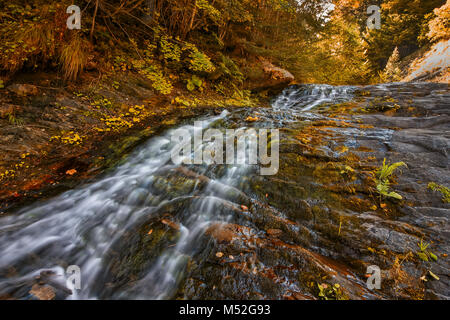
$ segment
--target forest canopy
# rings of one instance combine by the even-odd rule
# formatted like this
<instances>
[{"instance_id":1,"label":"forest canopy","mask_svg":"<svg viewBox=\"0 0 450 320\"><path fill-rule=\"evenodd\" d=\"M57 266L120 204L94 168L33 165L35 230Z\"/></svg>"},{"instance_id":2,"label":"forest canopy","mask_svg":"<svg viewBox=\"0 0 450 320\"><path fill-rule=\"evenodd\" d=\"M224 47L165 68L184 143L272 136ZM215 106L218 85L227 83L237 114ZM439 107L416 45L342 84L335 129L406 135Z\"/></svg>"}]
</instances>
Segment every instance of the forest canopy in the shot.
<instances>
[{"instance_id":1,"label":"forest canopy","mask_svg":"<svg viewBox=\"0 0 450 320\"><path fill-rule=\"evenodd\" d=\"M383 1L349 0L337 1L325 0L104 0L50 1L46 0L14 0L0 3L0 51L0 73L13 74L22 70L51 69L60 70L65 79L75 80L92 62L104 70L119 69L132 70L147 76L160 93L170 93L174 82L170 75L176 74L188 83L190 89L195 88L200 81L208 81L219 91L230 84L240 89L244 80L258 78L258 71L252 67L256 57L263 57L293 73L298 82L308 82L338 84L361 84L380 81L380 74L397 47L401 58L442 39L449 39L448 1L442 0L391 0ZM66 26L67 15L66 8L72 4L80 6L82 14L82 30L69 30ZM367 7L374 4L381 6L381 30L367 28Z\"/></svg>"}]
</instances>

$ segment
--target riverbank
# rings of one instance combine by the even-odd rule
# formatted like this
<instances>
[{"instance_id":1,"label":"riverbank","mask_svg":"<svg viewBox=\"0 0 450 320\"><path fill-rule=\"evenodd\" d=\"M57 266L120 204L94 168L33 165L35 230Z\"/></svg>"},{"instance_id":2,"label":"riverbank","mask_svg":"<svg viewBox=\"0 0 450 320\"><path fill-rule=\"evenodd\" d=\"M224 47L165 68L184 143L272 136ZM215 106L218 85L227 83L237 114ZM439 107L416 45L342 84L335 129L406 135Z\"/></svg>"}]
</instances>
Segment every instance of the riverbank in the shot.
<instances>
[{"instance_id":1,"label":"riverbank","mask_svg":"<svg viewBox=\"0 0 450 320\"><path fill-rule=\"evenodd\" d=\"M129 73L119 73L103 76L97 73L87 73L79 83L64 83L57 74L37 73L20 75L7 83L0 90L0 182L0 214L4 214L31 201L47 197L75 186L114 166L138 145L150 137L189 118L219 112L225 108L267 105L268 99L261 95L227 98L211 90L202 92L192 93L181 87L177 88L173 95L164 95L156 93L147 79L137 74Z\"/></svg>"}]
</instances>

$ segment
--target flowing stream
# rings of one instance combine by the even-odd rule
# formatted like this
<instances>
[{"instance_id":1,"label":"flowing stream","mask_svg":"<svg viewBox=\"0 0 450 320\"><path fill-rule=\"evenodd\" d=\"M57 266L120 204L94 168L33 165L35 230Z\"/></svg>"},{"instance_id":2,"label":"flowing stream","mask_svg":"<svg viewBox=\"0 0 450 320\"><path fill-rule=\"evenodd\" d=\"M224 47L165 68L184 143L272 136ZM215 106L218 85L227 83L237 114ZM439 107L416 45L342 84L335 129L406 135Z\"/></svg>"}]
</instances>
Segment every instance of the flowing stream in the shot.
<instances>
[{"instance_id":1,"label":"flowing stream","mask_svg":"<svg viewBox=\"0 0 450 320\"><path fill-rule=\"evenodd\" d=\"M81 268L81 290L73 290L74 294L63 296L68 299L166 299L175 298L181 287L186 288L186 274L193 258L202 259L215 255L216 250L203 248L205 233L214 223L245 225L236 211L242 211L243 205L249 207L262 200L248 185L258 179L258 165L174 165L171 160L173 129L151 139L132 153L124 164L94 182L64 193L54 198L36 203L0 220L0 294L8 294L18 298L30 299L30 283L42 273L52 271L53 281L64 286L67 275L64 270L72 264ZM223 130L230 128L250 127L273 129L294 128L299 118L307 122L324 117L314 111L318 106L343 103L351 100L356 87L335 87L324 85L306 85L287 89L272 103L272 108L257 110L260 121L253 123L245 122L245 117L256 111L247 109L235 109L201 119L205 127ZM161 240L144 263L130 253L136 252L138 245L127 240L136 237L163 237L176 233L170 240ZM280 282L285 290L302 291L301 285L287 276L282 276ZM129 269L116 271L131 260L139 264L132 280L126 277ZM283 210L270 204L269 209L277 213L281 219L288 218ZM324 251L312 245L310 250L327 255ZM192 131L193 121L180 127ZM265 269L264 262L255 263L254 268ZM363 283L353 275L346 275L355 283ZM255 229L250 232L255 238L260 236L261 232ZM293 226L293 231L300 230L298 226ZM247 216L247 226L252 225Z\"/></svg>"}]
</instances>

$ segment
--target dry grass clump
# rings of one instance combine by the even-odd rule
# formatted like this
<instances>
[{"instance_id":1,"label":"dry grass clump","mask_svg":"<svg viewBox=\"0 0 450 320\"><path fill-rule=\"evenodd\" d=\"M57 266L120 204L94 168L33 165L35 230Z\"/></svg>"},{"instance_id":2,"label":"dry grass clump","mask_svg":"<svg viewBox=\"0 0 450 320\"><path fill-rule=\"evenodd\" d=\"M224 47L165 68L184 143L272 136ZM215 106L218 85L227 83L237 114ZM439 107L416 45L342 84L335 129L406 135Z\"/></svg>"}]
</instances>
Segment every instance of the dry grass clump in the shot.
<instances>
[{"instance_id":1,"label":"dry grass clump","mask_svg":"<svg viewBox=\"0 0 450 320\"><path fill-rule=\"evenodd\" d=\"M68 30L66 24L67 17L66 10L68 2L64 1L58 3L46 4L40 0L36 0L21 4L19 0L13 4L6 4L0 5L0 41L0 72L12 74L24 69L31 70L42 69L50 67L54 68L59 65L66 80L74 80L80 76L88 60L88 56L92 48L89 42L83 39L82 34L76 30Z\"/></svg>"},{"instance_id":2,"label":"dry grass clump","mask_svg":"<svg viewBox=\"0 0 450 320\"><path fill-rule=\"evenodd\" d=\"M88 61L90 42L84 39L80 36L76 35L67 44L63 45L60 52L59 57L60 64L66 80L76 80L82 72L86 66Z\"/></svg>"}]
</instances>

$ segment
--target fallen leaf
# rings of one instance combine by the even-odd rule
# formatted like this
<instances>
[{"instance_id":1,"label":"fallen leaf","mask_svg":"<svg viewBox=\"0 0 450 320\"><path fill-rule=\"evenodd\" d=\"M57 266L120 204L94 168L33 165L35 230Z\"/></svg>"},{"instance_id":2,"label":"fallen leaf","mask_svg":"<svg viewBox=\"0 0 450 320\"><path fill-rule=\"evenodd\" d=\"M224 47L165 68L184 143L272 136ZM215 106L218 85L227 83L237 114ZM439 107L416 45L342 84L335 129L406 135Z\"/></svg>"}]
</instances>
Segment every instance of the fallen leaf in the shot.
<instances>
[{"instance_id":1,"label":"fallen leaf","mask_svg":"<svg viewBox=\"0 0 450 320\"><path fill-rule=\"evenodd\" d=\"M40 300L53 300L55 297L55 293L52 287L46 286L40 286L39 284L35 284L32 286L32 290L31 288L30 293L37 297Z\"/></svg>"},{"instance_id":2,"label":"fallen leaf","mask_svg":"<svg viewBox=\"0 0 450 320\"><path fill-rule=\"evenodd\" d=\"M223 257L224 254L221 252L217 252L216 255L216 257L220 258Z\"/></svg>"},{"instance_id":3,"label":"fallen leaf","mask_svg":"<svg viewBox=\"0 0 450 320\"><path fill-rule=\"evenodd\" d=\"M248 211L248 207L244 205L241 205L241 209L244 211Z\"/></svg>"},{"instance_id":4,"label":"fallen leaf","mask_svg":"<svg viewBox=\"0 0 450 320\"><path fill-rule=\"evenodd\" d=\"M282 230L278 229L269 229L267 230L267 234L269 234L271 236L280 236L282 234Z\"/></svg>"},{"instance_id":5,"label":"fallen leaf","mask_svg":"<svg viewBox=\"0 0 450 320\"><path fill-rule=\"evenodd\" d=\"M77 174L77 170L73 169L66 171L66 174L71 176L75 174L76 172Z\"/></svg>"},{"instance_id":6,"label":"fallen leaf","mask_svg":"<svg viewBox=\"0 0 450 320\"><path fill-rule=\"evenodd\" d=\"M338 148L339 153L346 153L349 149L349 148L345 146L342 146Z\"/></svg>"},{"instance_id":7,"label":"fallen leaf","mask_svg":"<svg viewBox=\"0 0 450 320\"><path fill-rule=\"evenodd\" d=\"M166 219L162 219L161 222L162 223L176 230L179 230L180 229L179 225L174 222L171 221Z\"/></svg>"},{"instance_id":8,"label":"fallen leaf","mask_svg":"<svg viewBox=\"0 0 450 320\"><path fill-rule=\"evenodd\" d=\"M381 206L380 207L383 209L385 209L387 206L387 204L383 203L379 205Z\"/></svg>"},{"instance_id":9,"label":"fallen leaf","mask_svg":"<svg viewBox=\"0 0 450 320\"><path fill-rule=\"evenodd\" d=\"M151 235L153 233L153 229L151 229L148 233L148 235Z\"/></svg>"},{"instance_id":10,"label":"fallen leaf","mask_svg":"<svg viewBox=\"0 0 450 320\"><path fill-rule=\"evenodd\" d=\"M254 117L248 116L250 117L247 117L245 121L250 122L255 122L259 120L259 119L258 117Z\"/></svg>"},{"instance_id":11,"label":"fallen leaf","mask_svg":"<svg viewBox=\"0 0 450 320\"><path fill-rule=\"evenodd\" d=\"M428 271L431 277L435 278L434 279L439 281L441 279L431 271Z\"/></svg>"},{"instance_id":12,"label":"fallen leaf","mask_svg":"<svg viewBox=\"0 0 450 320\"><path fill-rule=\"evenodd\" d=\"M302 293L293 292L292 295L291 299L300 300L308 300L308 296L301 294Z\"/></svg>"}]
</instances>

